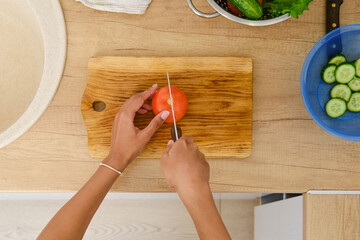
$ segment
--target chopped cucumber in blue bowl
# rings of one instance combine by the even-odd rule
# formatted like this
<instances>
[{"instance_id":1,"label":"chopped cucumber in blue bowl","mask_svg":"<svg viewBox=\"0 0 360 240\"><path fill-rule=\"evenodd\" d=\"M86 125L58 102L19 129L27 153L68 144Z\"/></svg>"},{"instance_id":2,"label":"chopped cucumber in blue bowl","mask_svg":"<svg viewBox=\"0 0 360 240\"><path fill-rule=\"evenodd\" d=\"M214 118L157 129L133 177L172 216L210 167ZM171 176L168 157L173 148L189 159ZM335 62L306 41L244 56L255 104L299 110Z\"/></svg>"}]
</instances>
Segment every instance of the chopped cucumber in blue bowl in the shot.
<instances>
[{"instance_id":1,"label":"chopped cucumber in blue bowl","mask_svg":"<svg viewBox=\"0 0 360 240\"><path fill-rule=\"evenodd\" d=\"M360 141L360 43L360 24L355 24L342 27L334 30L326 35L316 43L307 56L302 69L301 78L301 92L304 104L312 119L323 129L327 132L339 138L352 141Z\"/></svg>"}]
</instances>

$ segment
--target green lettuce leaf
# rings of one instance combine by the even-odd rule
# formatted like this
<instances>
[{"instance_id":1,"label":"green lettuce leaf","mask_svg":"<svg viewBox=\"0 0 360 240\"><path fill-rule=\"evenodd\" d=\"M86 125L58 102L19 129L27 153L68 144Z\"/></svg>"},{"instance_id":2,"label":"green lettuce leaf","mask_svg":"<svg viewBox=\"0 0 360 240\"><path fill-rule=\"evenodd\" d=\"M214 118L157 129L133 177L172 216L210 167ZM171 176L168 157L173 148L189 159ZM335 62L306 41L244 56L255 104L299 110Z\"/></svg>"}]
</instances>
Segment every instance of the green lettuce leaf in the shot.
<instances>
[{"instance_id":1,"label":"green lettuce leaf","mask_svg":"<svg viewBox=\"0 0 360 240\"><path fill-rule=\"evenodd\" d=\"M303 11L308 10L309 10L308 6L310 2L314 1L312 0L265 0L263 4L263 8L267 8L269 12L273 13L277 16L288 13L291 16L297 19L299 15L302 15Z\"/></svg>"}]
</instances>

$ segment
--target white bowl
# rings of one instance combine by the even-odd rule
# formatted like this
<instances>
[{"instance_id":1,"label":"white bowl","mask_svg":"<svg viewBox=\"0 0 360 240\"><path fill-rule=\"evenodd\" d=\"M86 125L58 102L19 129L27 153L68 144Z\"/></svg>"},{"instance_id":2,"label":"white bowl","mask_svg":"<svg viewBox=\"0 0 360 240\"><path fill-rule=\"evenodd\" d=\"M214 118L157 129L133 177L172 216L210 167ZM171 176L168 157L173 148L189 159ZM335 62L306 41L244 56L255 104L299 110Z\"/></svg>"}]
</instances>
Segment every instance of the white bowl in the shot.
<instances>
[{"instance_id":1,"label":"white bowl","mask_svg":"<svg viewBox=\"0 0 360 240\"><path fill-rule=\"evenodd\" d=\"M59 0L3 0L1 3L0 13L1 21L5 24L0 25L0 32L2 35L0 41L1 50L0 63L0 89L2 108L0 111L0 148L12 142L28 130L40 117L45 111L55 94L61 79L65 62L66 48L66 29L63 15Z\"/></svg>"}]
</instances>

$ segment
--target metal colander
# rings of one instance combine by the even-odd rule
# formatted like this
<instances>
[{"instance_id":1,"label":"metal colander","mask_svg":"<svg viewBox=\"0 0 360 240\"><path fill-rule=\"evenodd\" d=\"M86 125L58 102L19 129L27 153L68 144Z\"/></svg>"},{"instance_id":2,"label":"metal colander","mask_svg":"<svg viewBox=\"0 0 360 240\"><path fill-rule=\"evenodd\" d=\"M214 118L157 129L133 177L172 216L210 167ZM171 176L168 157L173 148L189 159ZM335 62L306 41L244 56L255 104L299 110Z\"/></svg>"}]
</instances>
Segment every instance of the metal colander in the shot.
<instances>
[{"instance_id":1,"label":"metal colander","mask_svg":"<svg viewBox=\"0 0 360 240\"><path fill-rule=\"evenodd\" d=\"M229 9L227 2L227 0L207 0L210 5L217 11L213 13L204 13L195 8L195 7L192 2L192 0L187 0L189 5L189 6L194 13L202 17L207 18L211 18L216 17L221 15L235 22L251 26L265 26L274 24L279 23L286 20L290 18L291 17L287 14L277 17L273 16L269 13L264 12L264 14L261 18L257 20L252 20L244 18L246 17L241 17L232 13Z\"/></svg>"}]
</instances>

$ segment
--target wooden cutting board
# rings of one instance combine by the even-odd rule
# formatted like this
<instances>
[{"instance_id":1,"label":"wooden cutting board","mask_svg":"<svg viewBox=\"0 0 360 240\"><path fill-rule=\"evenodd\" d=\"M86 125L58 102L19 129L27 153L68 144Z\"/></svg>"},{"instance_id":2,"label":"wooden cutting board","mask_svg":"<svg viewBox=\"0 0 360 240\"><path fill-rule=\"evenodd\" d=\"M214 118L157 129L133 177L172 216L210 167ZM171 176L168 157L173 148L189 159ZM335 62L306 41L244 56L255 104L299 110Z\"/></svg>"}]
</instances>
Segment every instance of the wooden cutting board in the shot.
<instances>
[{"instance_id":1,"label":"wooden cutting board","mask_svg":"<svg viewBox=\"0 0 360 240\"><path fill-rule=\"evenodd\" d=\"M88 82L82 99L81 110L87 128L89 153L94 157L103 158L107 156L109 150L112 124L115 115L125 100L134 94L138 93L158 83L159 87L167 86L166 72L169 72L172 86L176 86L185 92L188 98L188 110L185 116L178 124L182 129L184 135L192 135L200 150L209 158L245 158L251 154L252 142L252 100L253 96L252 69L252 62L251 58L233 57L94 57L89 60L88 69ZM140 156L142 158L160 158L167 143L171 138L170 130L173 125L165 123L149 142ZM155 115L151 112L144 115L136 114L135 125L143 129Z\"/></svg>"}]
</instances>

